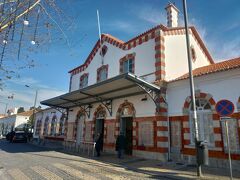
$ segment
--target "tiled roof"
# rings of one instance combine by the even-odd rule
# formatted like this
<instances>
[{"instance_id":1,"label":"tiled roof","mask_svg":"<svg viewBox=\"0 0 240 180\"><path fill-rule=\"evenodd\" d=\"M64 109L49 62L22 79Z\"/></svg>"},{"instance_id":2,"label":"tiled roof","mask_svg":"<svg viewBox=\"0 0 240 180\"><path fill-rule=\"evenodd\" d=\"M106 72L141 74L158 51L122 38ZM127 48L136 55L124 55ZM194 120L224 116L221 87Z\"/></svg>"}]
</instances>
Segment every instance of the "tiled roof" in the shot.
<instances>
[{"instance_id":1,"label":"tiled roof","mask_svg":"<svg viewBox=\"0 0 240 180\"><path fill-rule=\"evenodd\" d=\"M31 116L33 114L33 110L28 110L30 111L21 112L23 113L19 113L16 115L25 116ZM35 112L37 112L36 110Z\"/></svg>"},{"instance_id":2,"label":"tiled roof","mask_svg":"<svg viewBox=\"0 0 240 180\"><path fill-rule=\"evenodd\" d=\"M102 39L109 39L113 41L117 47L124 49L124 47L128 46L131 43L135 41L139 38L144 36L149 33L153 32L158 29L160 29L165 32L171 32L173 33L178 30L182 30L186 29L184 27L180 27L170 28L160 24L148 30L125 42L109 34L102 34L101 37L103 42L104 40ZM190 26L189 29L191 29L192 32L194 36L198 42L200 46L203 50L207 57L210 63L213 64L214 62L209 52L196 29L194 26ZM86 67L90 64L91 60L91 58L93 58L97 52L100 46L100 41L98 38L98 40L87 58L83 64L69 71L69 73L71 73L78 70L79 69Z\"/></svg>"},{"instance_id":3,"label":"tiled roof","mask_svg":"<svg viewBox=\"0 0 240 180\"><path fill-rule=\"evenodd\" d=\"M213 73L224 71L237 68L240 68L240 57L239 57L237 58L236 58L220 62L206 66L194 69L193 72L193 76L196 77ZM186 79L189 77L189 74L187 73L171 81L174 81Z\"/></svg>"}]
</instances>

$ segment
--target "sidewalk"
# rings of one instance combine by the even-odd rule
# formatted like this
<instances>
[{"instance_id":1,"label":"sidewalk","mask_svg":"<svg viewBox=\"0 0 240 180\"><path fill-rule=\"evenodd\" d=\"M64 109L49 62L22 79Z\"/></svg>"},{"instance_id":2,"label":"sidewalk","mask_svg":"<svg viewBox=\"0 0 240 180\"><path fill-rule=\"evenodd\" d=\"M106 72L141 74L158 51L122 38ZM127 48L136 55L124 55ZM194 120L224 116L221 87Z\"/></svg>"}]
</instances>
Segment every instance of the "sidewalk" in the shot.
<instances>
[{"instance_id":1,"label":"sidewalk","mask_svg":"<svg viewBox=\"0 0 240 180\"><path fill-rule=\"evenodd\" d=\"M83 158L95 160L104 163L111 164L111 165L124 168L130 171L142 173L150 175L154 179L167 179L180 180L184 179L188 180L193 179L216 180L226 180L230 179L229 176L229 171L228 167L222 168L203 167L202 170L203 177L199 178L196 175L196 168L194 165L184 164L173 162L161 162L157 160L152 160L141 158L130 156L125 156L124 159L118 159L116 155L107 153L102 153L100 157L92 157L85 155L87 154L82 154L74 152L70 152L63 149L56 149L52 148L52 150L63 153L75 156L83 157ZM240 167L239 170L234 170L233 175L234 179L240 179ZM47 149L49 147L43 146ZM44 147L39 145L38 146Z\"/></svg>"},{"instance_id":2,"label":"sidewalk","mask_svg":"<svg viewBox=\"0 0 240 180\"><path fill-rule=\"evenodd\" d=\"M89 157L85 155L75 153L71 153L63 151L61 152L65 153L75 155L85 158L92 159L100 162L105 163L124 168L131 171L142 173L150 175L154 179L166 179L181 180L185 179L188 180L192 179L215 180L226 180L230 179L229 176L229 171L227 168L221 169L220 168L204 167L202 169L203 177L199 178L196 175L196 167L193 165L182 164L174 162L161 162L156 160L152 160L140 158L129 156L125 156L124 159L119 159L113 154L104 153L99 157ZM240 169L237 171L233 171L233 175L234 179L240 179Z\"/></svg>"}]
</instances>

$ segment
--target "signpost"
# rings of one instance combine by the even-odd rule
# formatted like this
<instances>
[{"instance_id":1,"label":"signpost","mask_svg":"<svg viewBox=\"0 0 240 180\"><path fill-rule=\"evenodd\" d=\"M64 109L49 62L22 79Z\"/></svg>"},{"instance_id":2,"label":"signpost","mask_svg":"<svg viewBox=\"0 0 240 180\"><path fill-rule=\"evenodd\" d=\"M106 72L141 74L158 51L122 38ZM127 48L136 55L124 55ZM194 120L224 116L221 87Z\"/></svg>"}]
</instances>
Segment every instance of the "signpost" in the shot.
<instances>
[{"instance_id":1,"label":"signpost","mask_svg":"<svg viewBox=\"0 0 240 180\"><path fill-rule=\"evenodd\" d=\"M231 180L233 179L232 174L232 170L231 155L229 139L228 128L228 121L230 120L229 116L231 116L234 111L234 105L231 101L227 100L223 99L225 100L221 100L217 103L215 108L217 113L218 113L219 116L220 114L221 120L224 124L225 123L226 136L228 152L229 163L230 175Z\"/></svg>"}]
</instances>

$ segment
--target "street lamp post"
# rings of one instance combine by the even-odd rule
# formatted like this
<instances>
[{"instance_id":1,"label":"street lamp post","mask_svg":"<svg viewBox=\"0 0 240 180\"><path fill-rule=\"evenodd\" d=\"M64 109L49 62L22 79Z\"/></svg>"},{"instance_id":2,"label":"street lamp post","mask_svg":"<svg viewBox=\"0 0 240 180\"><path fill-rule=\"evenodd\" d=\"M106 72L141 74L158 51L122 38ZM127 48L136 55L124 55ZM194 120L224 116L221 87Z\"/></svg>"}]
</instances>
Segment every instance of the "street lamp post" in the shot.
<instances>
[{"instance_id":1,"label":"street lamp post","mask_svg":"<svg viewBox=\"0 0 240 180\"><path fill-rule=\"evenodd\" d=\"M33 109L33 113L32 118L33 116L33 123L35 119L36 102L37 102L38 93L38 89L36 89L35 92L34 104ZM25 87L31 88L29 85L25 85ZM31 127L31 132L33 128L33 126L32 128L33 124ZM33 89L34 88L32 88L32 89Z\"/></svg>"},{"instance_id":2,"label":"street lamp post","mask_svg":"<svg viewBox=\"0 0 240 180\"><path fill-rule=\"evenodd\" d=\"M194 83L193 79L192 68L191 54L190 49L190 44L189 35L188 26L187 9L187 5L186 0L183 0L183 6L184 16L184 20L186 36L187 54L188 59L189 75L190 87L191 95L191 99L193 110L193 118L195 133L195 146L196 150L197 168L197 176L202 176L201 167L201 165L198 160L199 159L199 155L197 152L199 140L199 132L197 118L196 104L195 97Z\"/></svg>"}]
</instances>

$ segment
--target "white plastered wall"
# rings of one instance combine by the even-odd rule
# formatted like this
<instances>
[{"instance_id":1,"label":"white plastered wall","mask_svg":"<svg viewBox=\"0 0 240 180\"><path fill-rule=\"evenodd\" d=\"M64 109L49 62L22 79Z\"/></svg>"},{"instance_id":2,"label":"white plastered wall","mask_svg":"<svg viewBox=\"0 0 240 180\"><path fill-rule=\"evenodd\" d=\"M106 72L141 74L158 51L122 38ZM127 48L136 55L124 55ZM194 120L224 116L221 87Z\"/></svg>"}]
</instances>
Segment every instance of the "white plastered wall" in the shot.
<instances>
[{"instance_id":1,"label":"white plastered wall","mask_svg":"<svg viewBox=\"0 0 240 180\"><path fill-rule=\"evenodd\" d=\"M195 90L199 90L204 93L211 94L216 103L221 99L225 99L229 100L234 104L235 108L235 113L237 110L237 102L240 95L240 73L239 69L234 69L236 70L231 70L215 73L194 78L195 88ZM185 79L187 80L183 80L169 83L168 85L167 94L168 107L169 112L169 116L175 116L182 115L183 112L182 112L185 100L190 94L189 79Z\"/></svg>"},{"instance_id":2,"label":"white plastered wall","mask_svg":"<svg viewBox=\"0 0 240 180\"><path fill-rule=\"evenodd\" d=\"M15 128L23 128L24 127L24 123L25 125L29 119L29 116L19 116L17 115L16 117Z\"/></svg>"},{"instance_id":3,"label":"white plastered wall","mask_svg":"<svg viewBox=\"0 0 240 180\"><path fill-rule=\"evenodd\" d=\"M36 116L35 120L34 129L34 135L35 135L35 133L37 122L38 120L42 120L41 129L40 135L41 134L42 134L44 128L44 124L47 117L49 117L49 130L50 128L51 122L54 116L56 116L57 127L57 129L60 122L61 116L62 118L62 113L59 111L55 109L51 108L47 108L47 109L37 112L35 116ZM34 136L34 137L38 137L36 136Z\"/></svg>"},{"instance_id":4,"label":"white plastered wall","mask_svg":"<svg viewBox=\"0 0 240 180\"><path fill-rule=\"evenodd\" d=\"M126 100L134 105L134 107L136 111L136 117L144 117L155 116L155 108L156 108L154 103L150 97L147 97L147 101L142 101L140 100L146 96L144 95L139 95L135 96L132 96L130 97L113 100L113 112L111 117L109 113L106 109L107 113L107 115L106 119L115 119L117 111L120 105ZM76 118L77 112L81 109L77 107L72 109L74 111L70 111L69 113L69 117L68 122L74 122ZM92 105L94 107L92 108L91 109L90 118L86 117L88 118L85 120L89 121L93 120L94 113L96 109L100 104L101 103L96 103Z\"/></svg>"},{"instance_id":5,"label":"white plastered wall","mask_svg":"<svg viewBox=\"0 0 240 180\"><path fill-rule=\"evenodd\" d=\"M176 78L188 72L188 65L187 52L185 35L166 35L165 38L165 61L166 67L165 65L166 77L166 81L171 80ZM193 37L191 33L190 35L190 45L195 48L196 56L196 60L193 64L192 62L193 69L200 67L205 66L210 64L206 56L201 49L194 38Z\"/></svg>"},{"instance_id":6,"label":"white plastered wall","mask_svg":"<svg viewBox=\"0 0 240 180\"><path fill-rule=\"evenodd\" d=\"M132 48L129 50L123 50L110 44L106 42L102 45L106 45L108 47L108 51L104 57L104 65L108 65L108 78L110 78L119 75L119 60L128 54L134 53L136 54L135 59L135 75L140 76L155 72L155 43L154 39L150 39L150 40L139 45L134 48ZM72 79L71 91L78 90L79 88L80 80L80 76L85 73L89 73L88 80L88 85L91 85L96 83L97 79L97 69L102 66L101 65L101 57L99 54L99 50L89 65L87 69L84 70L84 71L73 76ZM147 79L145 80L152 82L155 80L155 76Z\"/></svg>"}]
</instances>

